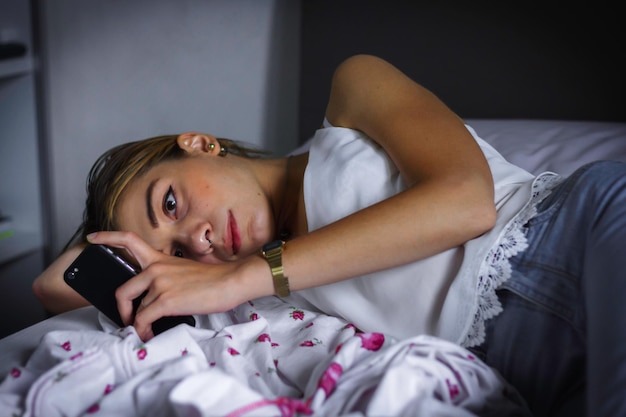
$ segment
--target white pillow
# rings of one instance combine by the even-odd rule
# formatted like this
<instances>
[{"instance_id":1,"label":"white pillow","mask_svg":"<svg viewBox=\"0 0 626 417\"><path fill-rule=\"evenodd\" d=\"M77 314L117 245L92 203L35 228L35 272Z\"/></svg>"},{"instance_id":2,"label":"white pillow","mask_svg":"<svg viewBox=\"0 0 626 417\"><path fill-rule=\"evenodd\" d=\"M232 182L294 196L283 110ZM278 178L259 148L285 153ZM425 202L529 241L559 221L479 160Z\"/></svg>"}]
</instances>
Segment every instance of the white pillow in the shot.
<instances>
[{"instance_id":1,"label":"white pillow","mask_svg":"<svg viewBox=\"0 0 626 417\"><path fill-rule=\"evenodd\" d=\"M626 123L614 122L515 119L466 119L465 123L473 127L481 138L488 142L508 160L534 174L538 174L545 171L551 171L565 176L570 174L579 167L589 162L600 160L617 160L626 162ZM308 150L309 145L307 141L289 154L297 154Z\"/></svg>"},{"instance_id":2,"label":"white pillow","mask_svg":"<svg viewBox=\"0 0 626 417\"><path fill-rule=\"evenodd\" d=\"M577 168L586 163L598 160L617 160L626 162L626 123L611 122L508 119L466 119L466 123L476 130L479 136L489 143L509 161L535 174L545 171L550 171L565 175L569 175Z\"/></svg>"}]
</instances>

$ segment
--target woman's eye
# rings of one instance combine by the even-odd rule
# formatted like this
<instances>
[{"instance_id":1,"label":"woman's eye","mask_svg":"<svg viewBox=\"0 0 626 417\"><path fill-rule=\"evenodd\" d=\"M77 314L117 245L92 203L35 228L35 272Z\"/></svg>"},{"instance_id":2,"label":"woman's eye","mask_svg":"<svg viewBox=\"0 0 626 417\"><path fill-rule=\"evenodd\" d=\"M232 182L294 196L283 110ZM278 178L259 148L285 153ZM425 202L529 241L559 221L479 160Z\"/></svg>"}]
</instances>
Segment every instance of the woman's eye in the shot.
<instances>
[{"instance_id":1,"label":"woman's eye","mask_svg":"<svg viewBox=\"0 0 626 417\"><path fill-rule=\"evenodd\" d=\"M177 215L176 214L176 210L177 206L176 199L173 192L173 189L170 187L167 192L165 196L163 204L163 208L166 214L173 216Z\"/></svg>"},{"instance_id":2,"label":"woman's eye","mask_svg":"<svg viewBox=\"0 0 626 417\"><path fill-rule=\"evenodd\" d=\"M176 249L174 253L174 256L182 258L183 256L182 250L178 249Z\"/></svg>"}]
</instances>

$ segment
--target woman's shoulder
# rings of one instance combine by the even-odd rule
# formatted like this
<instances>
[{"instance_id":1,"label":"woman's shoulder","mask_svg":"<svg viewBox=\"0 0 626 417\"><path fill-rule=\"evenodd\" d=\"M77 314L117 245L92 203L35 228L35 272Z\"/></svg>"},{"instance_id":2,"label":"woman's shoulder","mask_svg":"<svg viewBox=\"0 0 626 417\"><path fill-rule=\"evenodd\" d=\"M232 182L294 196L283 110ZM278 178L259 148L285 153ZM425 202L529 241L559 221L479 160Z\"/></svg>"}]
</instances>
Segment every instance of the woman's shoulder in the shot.
<instances>
[{"instance_id":1,"label":"woman's shoulder","mask_svg":"<svg viewBox=\"0 0 626 417\"><path fill-rule=\"evenodd\" d=\"M399 91L404 91L408 82L413 83L406 76L390 63L381 58L372 55L360 54L349 57L342 61L336 68L332 77L329 101L326 110L326 117L334 126L341 127L361 128L369 124L372 115L380 113L381 107L385 108L386 104L378 105L381 100L388 104L390 99L394 99Z\"/></svg>"}]
</instances>

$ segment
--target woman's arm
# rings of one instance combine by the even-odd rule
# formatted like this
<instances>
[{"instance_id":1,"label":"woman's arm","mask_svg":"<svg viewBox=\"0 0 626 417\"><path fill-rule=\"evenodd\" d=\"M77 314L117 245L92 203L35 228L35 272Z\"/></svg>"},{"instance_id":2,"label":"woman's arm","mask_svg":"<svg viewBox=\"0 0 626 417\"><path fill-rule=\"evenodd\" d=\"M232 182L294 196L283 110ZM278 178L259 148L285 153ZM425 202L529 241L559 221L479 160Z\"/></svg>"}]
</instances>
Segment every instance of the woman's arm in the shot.
<instances>
[{"instance_id":1,"label":"woman's arm","mask_svg":"<svg viewBox=\"0 0 626 417\"><path fill-rule=\"evenodd\" d=\"M51 313L57 314L90 304L68 285L63 281L63 273L72 262L80 253L83 249L85 244L72 247L63 253L34 280L32 288L34 293L46 310Z\"/></svg>"},{"instance_id":2,"label":"woman's arm","mask_svg":"<svg viewBox=\"0 0 626 417\"><path fill-rule=\"evenodd\" d=\"M462 120L430 92L413 81L387 62L375 57L361 55L345 60L335 72L326 116L332 125L360 130L381 145L391 157L409 185L408 190L323 228L289 242L283 256L284 269L294 290L320 285L418 260L462 244L490 229L495 221L496 214L493 198L493 182L489 167L478 145L466 129Z\"/></svg>"}]
</instances>

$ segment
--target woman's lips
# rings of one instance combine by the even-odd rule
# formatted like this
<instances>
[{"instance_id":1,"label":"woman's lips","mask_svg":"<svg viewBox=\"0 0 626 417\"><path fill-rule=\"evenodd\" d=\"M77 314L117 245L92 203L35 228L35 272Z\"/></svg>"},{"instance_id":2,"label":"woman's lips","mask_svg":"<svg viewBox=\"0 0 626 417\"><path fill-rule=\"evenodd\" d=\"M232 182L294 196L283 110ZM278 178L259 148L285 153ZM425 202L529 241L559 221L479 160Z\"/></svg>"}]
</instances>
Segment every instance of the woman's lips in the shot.
<instances>
[{"instance_id":1,"label":"woman's lips","mask_svg":"<svg viewBox=\"0 0 626 417\"><path fill-rule=\"evenodd\" d=\"M241 238L238 227L237 223L232 213L233 212L229 212L229 225L231 238L232 252L234 256L239 252L241 245Z\"/></svg>"}]
</instances>

